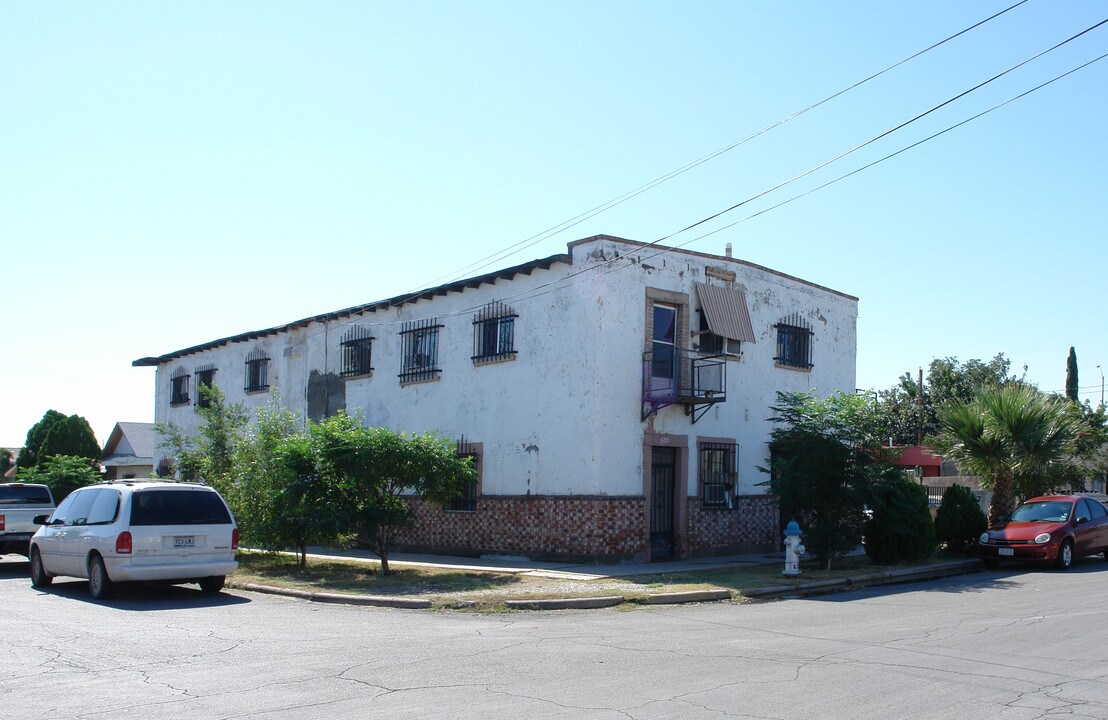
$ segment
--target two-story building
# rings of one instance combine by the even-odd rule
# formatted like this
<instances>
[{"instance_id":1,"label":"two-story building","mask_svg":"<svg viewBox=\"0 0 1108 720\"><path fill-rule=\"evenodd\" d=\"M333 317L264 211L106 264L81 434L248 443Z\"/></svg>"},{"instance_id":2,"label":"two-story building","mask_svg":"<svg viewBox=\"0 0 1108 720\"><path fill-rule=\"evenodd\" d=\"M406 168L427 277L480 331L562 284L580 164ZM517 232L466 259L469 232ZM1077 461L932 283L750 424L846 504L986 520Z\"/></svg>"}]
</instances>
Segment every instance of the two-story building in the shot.
<instances>
[{"instance_id":1,"label":"two-story building","mask_svg":"<svg viewBox=\"0 0 1108 720\"><path fill-rule=\"evenodd\" d=\"M156 420L196 430L197 385L216 383L232 401L255 407L268 403L270 388L279 388L282 403L315 421L345 409L369 424L406 432L434 431L459 440L459 452L473 454L481 479L471 493L443 509L410 498L416 512L400 543L404 548L473 555L492 554L603 561L684 557L775 546L779 541L778 505L765 489L771 411L778 391L854 392L857 298L732 257L655 246L608 236L597 236L569 243L568 252L430 289L213 341L133 363L156 368Z\"/></svg>"}]
</instances>

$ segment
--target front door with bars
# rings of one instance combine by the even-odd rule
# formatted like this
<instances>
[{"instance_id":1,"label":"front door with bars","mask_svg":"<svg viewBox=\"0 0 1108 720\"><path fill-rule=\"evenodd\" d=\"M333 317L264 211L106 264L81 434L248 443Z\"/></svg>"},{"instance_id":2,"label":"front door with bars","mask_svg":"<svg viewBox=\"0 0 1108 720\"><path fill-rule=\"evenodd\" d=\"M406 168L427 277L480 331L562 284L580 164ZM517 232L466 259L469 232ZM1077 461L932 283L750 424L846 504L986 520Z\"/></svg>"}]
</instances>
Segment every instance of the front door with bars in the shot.
<instances>
[{"instance_id":1,"label":"front door with bars","mask_svg":"<svg viewBox=\"0 0 1108 720\"><path fill-rule=\"evenodd\" d=\"M652 449L650 512L650 530L651 560L655 561L672 558L674 554L674 541L676 482L676 448L656 447Z\"/></svg>"}]
</instances>

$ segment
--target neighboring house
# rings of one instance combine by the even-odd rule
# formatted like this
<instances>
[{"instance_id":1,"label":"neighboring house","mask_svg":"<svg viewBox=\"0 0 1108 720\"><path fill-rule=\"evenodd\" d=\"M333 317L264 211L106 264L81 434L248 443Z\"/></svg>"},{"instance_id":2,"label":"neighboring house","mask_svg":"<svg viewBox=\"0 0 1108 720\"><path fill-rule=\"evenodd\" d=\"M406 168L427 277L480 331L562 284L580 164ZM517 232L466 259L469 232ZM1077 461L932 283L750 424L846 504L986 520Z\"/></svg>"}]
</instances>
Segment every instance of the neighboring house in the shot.
<instances>
[{"instance_id":1,"label":"neighboring house","mask_svg":"<svg viewBox=\"0 0 1108 720\"><path fill-rule=\"evenodd\" d=\"M992 495L991 491L981 489L979 477L962 475L960 470L954 462L932 454L924 446L902 446L892 448L901 452L898 459L894 460L893 464L913 473L927 490L930 505L936 507L941 504L942 496L946 489L955 484L965 487L972 491L983 511L987 514Z\"/></svg>"},{"instance_id":2,"label":"neighboring house","mask_svg":"<svg viewBox=\"0 0 1108 720\"><path fill-rule=\"evenodd\" d=\"M474 456L480 479L473 492L441 510L412 497L413 521L400 538L403 548L471 555L494 554L601 561L676 558L779 545L779 508L765 488L771 408L779 391L854 392L855 383L857 298L732 257L658 247L606 235L572 242L565 253L427 290L221 339L133 363L156 368L156 419L191 433L199 427L197 386L216 383L232 401L254 408L265 405L276 387L284 404L314 421L343 410L361 415L367 424L408 432L436 431L459 442L458 452Z\"/></svg>"},{"instance_id":3,"label":"neighboring house","mask_svg":"<svg viewBox=\"0 0 1108 720\"><path fill-rule=\"evenodd\" d=\"M154 429L154 423L121 422L116 424L111 432L102 452L101 466L106 480L150 477L154 476L154 457L161 439Z\"/></svg>"}]
</instances>

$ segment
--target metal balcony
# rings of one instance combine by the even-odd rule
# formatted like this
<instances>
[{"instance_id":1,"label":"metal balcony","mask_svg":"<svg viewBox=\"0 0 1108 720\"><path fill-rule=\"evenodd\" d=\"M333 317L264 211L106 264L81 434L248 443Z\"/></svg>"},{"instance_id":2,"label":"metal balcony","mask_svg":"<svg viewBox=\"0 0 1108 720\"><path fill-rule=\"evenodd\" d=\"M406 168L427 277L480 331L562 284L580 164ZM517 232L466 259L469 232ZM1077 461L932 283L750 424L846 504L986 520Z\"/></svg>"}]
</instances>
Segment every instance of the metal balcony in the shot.
<instances>
[{"instance_id":1,"label":"metal balcony","mask_svg":"<svg viewBox=\"0 0 1108 720\"><path fill-rule=\"evenodd\" d=\"M693 352L677 350L665 352L648 351L643 355L642 388L642 420L644 421L664 407L672 405L682 405L694 424L713 404L726 401L726 358L721 355L706 356Z\"/></svg>"}]
</instances>

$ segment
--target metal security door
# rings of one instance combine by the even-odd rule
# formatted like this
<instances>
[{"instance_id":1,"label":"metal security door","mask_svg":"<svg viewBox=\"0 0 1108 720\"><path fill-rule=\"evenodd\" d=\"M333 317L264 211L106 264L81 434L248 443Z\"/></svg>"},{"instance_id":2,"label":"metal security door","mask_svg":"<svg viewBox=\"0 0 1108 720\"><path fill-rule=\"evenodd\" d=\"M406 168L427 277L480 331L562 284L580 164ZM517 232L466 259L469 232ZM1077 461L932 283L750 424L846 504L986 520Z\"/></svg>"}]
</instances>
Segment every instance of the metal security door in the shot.
<instances>
[{"instance_id":1,"label":"metal security door","mask_svg":"<svg viewBox=\"0 0 1108 720\"><path fill-rule=\"evenodd\" d=\"M672 558L674 551L674 519L676 460L676 448L654 447L652 451L652 468L650 529L651 559L656 561Z\"/></svg>"}]
</instances>

